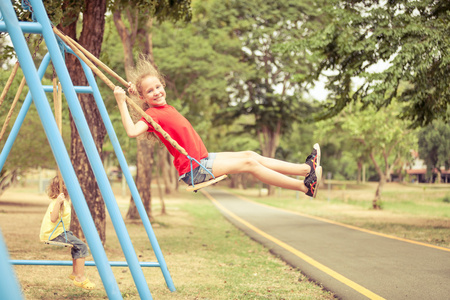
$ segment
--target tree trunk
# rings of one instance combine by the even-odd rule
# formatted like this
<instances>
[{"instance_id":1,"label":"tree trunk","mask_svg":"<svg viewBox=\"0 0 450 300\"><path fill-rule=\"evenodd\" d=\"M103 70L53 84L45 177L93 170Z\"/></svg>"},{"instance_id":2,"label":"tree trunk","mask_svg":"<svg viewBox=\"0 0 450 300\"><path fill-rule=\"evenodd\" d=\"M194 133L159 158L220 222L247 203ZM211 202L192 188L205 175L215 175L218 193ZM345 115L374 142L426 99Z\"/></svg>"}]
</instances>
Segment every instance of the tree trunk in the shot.
<instances>
[{"instance_id":1,"label":"tree trunk","mask_svg":"<svg viewBox=\"0 0 450 300\"><path fill-rule=\"evenodd\" d=\"M277 123L277 129L273 130L266 126L262 126L260 131L258 133L262 154L263 156L267 157L274 158L276 150L279 144L281 126L281 122L279 120ZM271 196L275 194L275 190L274 186L268 185L268 196Z\"/></svg>"},{"instance_id":2,"label":"tree trunk","mask_svg":"<svg viewBox=\"0 0 450 300\"><path fill-rule=\"evenodd\" d=\"M375 158L375 155L371 151L370 156L370 157L374 165L376 170L380 177L380 179L378 185L372 205L373 209L381 209L381 204L380 206L382 190L386 181L386 176L382 171Z\"/></svg>"},{"instance_id":3,"label":"tree trunk","mask_svg":"<svg viewBox=\"0 0 450 300\"><path fill-rule=\"evenodd\" d=\"M357 162L357 184L359 185L361 182L362 168L363 164L361 160L359 159Z\"/></svg>"},{"instance_id":4,"label":"tree trunk","mask_svg":"<svg viewBox=\"0 0 450 300\"><path fill-rule=\"evenodd\" d=\"M11 171L5 170L5 168L0 176L0 195L2 195L4 191L13 185L17 180L18 173L18 169L14 169Z\"/></svg>"},{"instance_id":5,"label":"tree trunk","mask_svg":"<svg viewBox=\"0 0 450 300\"><path fill-rule=\"evenodd\" d=\"M106 238L105 232L106 218L105 205L99 190L96 180L92 180L94 176L72 116L70 116L71 124L71 161L74 168L101 240L104 245ZM75 40L94 55L98 57L100 53L103 39L105 20L106 4L106 0L93 0L85 2L85 9L83 12L82 30L79 39L76 38L76 30L77 16L75 16L75 21L63 28L61 28L63 32ZM98 151L102 157L102 148L106 130L92 95L80 94L78 98L79 100ZM74 86L87 86L88 84L85 76L79 74L84 74L80 64L74 55L67 55L66 60L67 66L73 82ZM83 238L82 231L76 213L72 214L71 229L77 237ZM71 1L65 1L62 6L67 7L71 5Z\"/></svg>"},{"instance_id":6,"label":"tree trunk","mask_svg":"<svg viewBox=\"0 0 450 300\"><path fill-rule=\"evenodd\" d=\"M380 210L381 208L381 196L383 188L386 182L386 177L383 175L382 175L378 183L377 189L375 194L375 198L373 199L372 206L373 209Z\"/></svg>"},{"instance_id":7,"label":"tree trunk","mask_svg":"<svg viewBox=\"0 0 450 300\"><path fill-rule=\"evenodd\" d=\"M151 146L149 142L143 139L137 139L137 166L136 185L143 203L149 219L152 219L151 204L151 174L153 155ZM139 25L138 18L139 13L136 9L126 8L125 12L129 26L129 28L127 28L122 20L122 11L117 9L113 15L114 22L122 42L124 53L124 59L125 71L128 79L130 69L134 66L133 55L133 47L136 40ZM130 203L126 218L129 219L139 219L140 217L132 197L130 197ZM146 40L151 39L151 35L145 34L145 29L143 32ZM151 52L147 47L143 54L150 54Z\"/></svg>"},{"instance_id":8,"label":"tree trunk","mask_svg":"<svg viewBox=\"0 0 450 300\"><path fill-rule=\"evenodd\" d=\"M122 42L124 57L124 61L125 71L128 80L130 69L134 67L133 53L132 49L136 39L136 28L133 28L129 31L122 20L121 15L121 10L115 10L113 14L113 19L117 30ZM137 22L137 20L133 22L133 20L128 20L131 25ZM129 12L129 9L126 11Z\"/></svg>"},{"instance_id":9,"label":"tree trunk","mask_svg":"<svg viewBox=\"0 0 450 300\"><path fill-rule=\"evenodd\" d=\"M149 142L144 139L138 139L137 144L137 166L136 185L138 189L140 196L149 219L152 219L151 200L151 169L152 153L150 145L149 147ZM130 203L128 211L126 217L128 219L140 219L140 216L136 208L134 201L132 197L130 197Z\"/></svg>"},{"instance_id":10,"label":"tree trunk","mask_svg":"<svg viewBox=\"0 0 450 300\"><path fill-rule=\"evenodd\" d=\"M175 189L174 177L177 175L173 173L171 169L172 165L171 166L171 161L172 157L168 151L164 148L159 145L157 145L158 160L159 160L158 164L162 175L163 182L165 186L165 193L167 194L171 194Z\"/></svg>"},{"instance_id":11,"label":"tree trunk","mask_svg":"<svg viewBox=\"0 0 450 300\"><path fill-rule=\"evenodd\" d=\"M164 199L164 194L162 188L159 174L157 174L156 179L157 186L161 204L161 215L166 215L166 209Z\"/></svg>"},{"instance_id":12,"label":"tree trunk","mask_svg":"<svg viewBox=\"0 0 450 300\"><path fill-rule=\"evenodd\" d=\"M366 168L365 164L363 164L362 169L362 182L365 183L366 183Z\"/></svg>"},{"instance_id":13,"label":"tree trunk","mask_svg":"<svg viewBox=\"0 0 450 300\"><path fill-rule=\"evenodd\" d=\"M234 174L231 176L230 187L233 188L240 189L244 189L244 179L247 174L243 173L239 174Z\"/></svg>"}]
</instances>

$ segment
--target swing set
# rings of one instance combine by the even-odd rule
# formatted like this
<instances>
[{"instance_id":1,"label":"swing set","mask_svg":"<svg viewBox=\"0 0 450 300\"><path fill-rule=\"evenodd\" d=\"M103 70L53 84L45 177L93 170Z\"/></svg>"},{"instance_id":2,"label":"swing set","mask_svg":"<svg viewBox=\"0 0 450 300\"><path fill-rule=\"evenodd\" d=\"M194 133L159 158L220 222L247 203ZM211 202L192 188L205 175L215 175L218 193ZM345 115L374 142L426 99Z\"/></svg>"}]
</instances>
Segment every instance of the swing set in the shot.
<instances>
[{"instance_id":1,"label":"swing set","mask_svg":"<svg viewBox=\"0 0 450 300\"><path fill-rule=\"evenodd\" d=\"M16 104L26 82L29 90L3 148L0 154L0 170L2 169L30 106L34 102L46 135L58 166L58 173L63 179L87 242L95 261L86 261L86 266L96 266L109 299L122 299L122 295L113 274L111 267L128 267L130 271L141 299L153 299L141 267L159 267L170 291L175 292L175 287L136 186L134 182L97 85L93 72L113 90L114 85L91 61L98 65L126 87L128 83L74 41L60 32L50 22L41 0L23 0L22 5L32 13L33 22L19 22L11 2L7 0L0 2L0 32L8 32L18 60L0 97L0 103L4 101L20 64L24 76L15 98ZM92 94L110 139L156 257L158 262L140 262L135 252L91 133L77 96L78 92ZM58 102L54 117L45 92L53 92L54 101L62 98L60 94L64 94L107 209L127 262L114 262L108 260L68 154L61 136L61 114L57 113L61 106ZM0 284L0 299L23 299L15 276L2 276L14 273L10 265L56 265L65 266L72 265L72 261L10 260L0 233L0 273L2 277ZM74 86L70 78L64 59L66 52L75 56L80 61L89 86ZM28 48L24 33L41 35L37 48L44 38L48 51L37 70L34 65L33 58ZM188 157L191 162L195 160L133 101L127 97L127 103L136 110L179 151ZM47 86L40 83L51 60L54 69L53 86ZM210 173L213 179L204 183L191 186L187 189L195 191L225 178L226 175L216 178ZM13 104L3 127L5 131L15 105ZM61 219L57 226L61 223L65 232L64 224ZM56 75L60 82L56 84ZM48 244L54 244L49 239ZM2 288L4 284L7 288Z\"/></svg>"}]
</instances>

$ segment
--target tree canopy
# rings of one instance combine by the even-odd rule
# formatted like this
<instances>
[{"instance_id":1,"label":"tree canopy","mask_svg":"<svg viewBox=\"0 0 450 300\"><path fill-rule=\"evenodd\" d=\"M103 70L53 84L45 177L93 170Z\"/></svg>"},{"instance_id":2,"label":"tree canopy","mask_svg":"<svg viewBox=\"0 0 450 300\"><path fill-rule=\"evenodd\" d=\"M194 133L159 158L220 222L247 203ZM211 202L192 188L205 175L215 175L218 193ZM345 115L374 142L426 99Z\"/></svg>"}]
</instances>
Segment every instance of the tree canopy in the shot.
<instances>
[{"instance_id":1,"label":"tree canopy","mask_svg":"<svg viewBox=\"0 0 450 300\"><path fill-rule=\"evenodd\" d=\"M353 1L332 0L321 3L318 15L303 26L306 39L290 41L284 49L291 51L308 51L309 55L308 59L315 63L309 80L317 80L324 75L328 81L326 86L331 92L328 102L324 105L327 110L320 116L323 118L335 115L347 104L357 99L361 99L365 106L373 105L378 109L389 105L394 98L407 103L398 116L413 121L412 126L421 127L436 119L448 120L450 115L449 101L450 97L450 79L448 75L450 70L450 2L446 0L432 0L410 1L406 0L386 1L359 0ZM406 88L401 88L404 83Z\"/></svg>"}]
</instances>

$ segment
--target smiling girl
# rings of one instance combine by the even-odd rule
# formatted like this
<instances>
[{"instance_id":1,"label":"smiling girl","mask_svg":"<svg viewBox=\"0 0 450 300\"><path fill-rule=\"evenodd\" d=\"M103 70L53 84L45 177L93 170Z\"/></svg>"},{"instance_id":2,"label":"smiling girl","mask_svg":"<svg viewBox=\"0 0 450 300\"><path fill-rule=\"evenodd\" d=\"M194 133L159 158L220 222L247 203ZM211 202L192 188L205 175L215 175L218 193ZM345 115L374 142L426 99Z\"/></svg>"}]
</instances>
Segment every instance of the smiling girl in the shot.
<instances>
[{"instance_id":1,"label":"smiling girl","mask_svg":"<svg viewBox=\"0 0 450 300\"><path fill-rule=\"evenodd\" d=\"M226 174L249 173L261 181L267 184L302 192L311 197L315 197L322 177L322 168L320 164L320 145L315 144L311 153L303 164L290 163L262 156L252 151L228 152L209 153L200 137L186 118L166 102L165 82L163 77L147 58L140 58L134 73L133 83L129 83L128 92L139 97L142 102L143 110L157 123L182 147L186 150L189 155L201 164L204 168L200 167L196 162L192 161L193 172L191 173L191 162L187 156L181 153L143 118L134 123L128 110L125 91L119 86L115 87L114 93L121 115L123 125L128 136L134 138L146 133L154 133L166 147L174 159L173 163L179 174L179 179L188 184L192 183L190 176L194 176L194 184L205 182L212 178L205 168L216 177ZM304 176L305 180L298 180L288 175L297 175Z\"/></svg>"}]
</instances>

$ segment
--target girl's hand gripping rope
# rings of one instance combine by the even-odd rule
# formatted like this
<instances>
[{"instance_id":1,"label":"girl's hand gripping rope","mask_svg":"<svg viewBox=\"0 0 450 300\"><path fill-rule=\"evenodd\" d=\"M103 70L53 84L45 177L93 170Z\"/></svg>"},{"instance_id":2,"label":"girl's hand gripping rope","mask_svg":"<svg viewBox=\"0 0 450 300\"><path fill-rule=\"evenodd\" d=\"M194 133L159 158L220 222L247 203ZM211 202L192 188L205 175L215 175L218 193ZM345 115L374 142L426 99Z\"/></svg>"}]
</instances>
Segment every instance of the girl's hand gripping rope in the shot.
<instances>
[{"instance_id":1,"label":"girl's hand gripping rope","mask_svg":"<svg viewBox=\"0 0 450 300\"><path fill-rule=\"evenodd\" d=\"M114 95L119 106L124 104L126 100L126 94L124 90L124 89L119 86L115 86L114 93Z\"/></svg>"},{"instance_id":2,"label":"girl's hand gripping rope","mask_svg":"<svg viewBox=\"0 0 450 300\"><path fill-rule=\"evenodd\" d=\"M60 193L62 194L59 194L57 198L57 202L60 206L64 203L65 199L65 197L64 193Z\"/></svg>"},{"instance_id":3,"label":"girl's hand gripping rope","mask_svg":"<svg viewBox=\"0 0 450 300\"><path fill-rule=\"evenodd\" d=\"M128 82L128 92L133 95L136 95L137 97L137 89L135 85L132 82Z\"/></svg>"}]
</instances>

